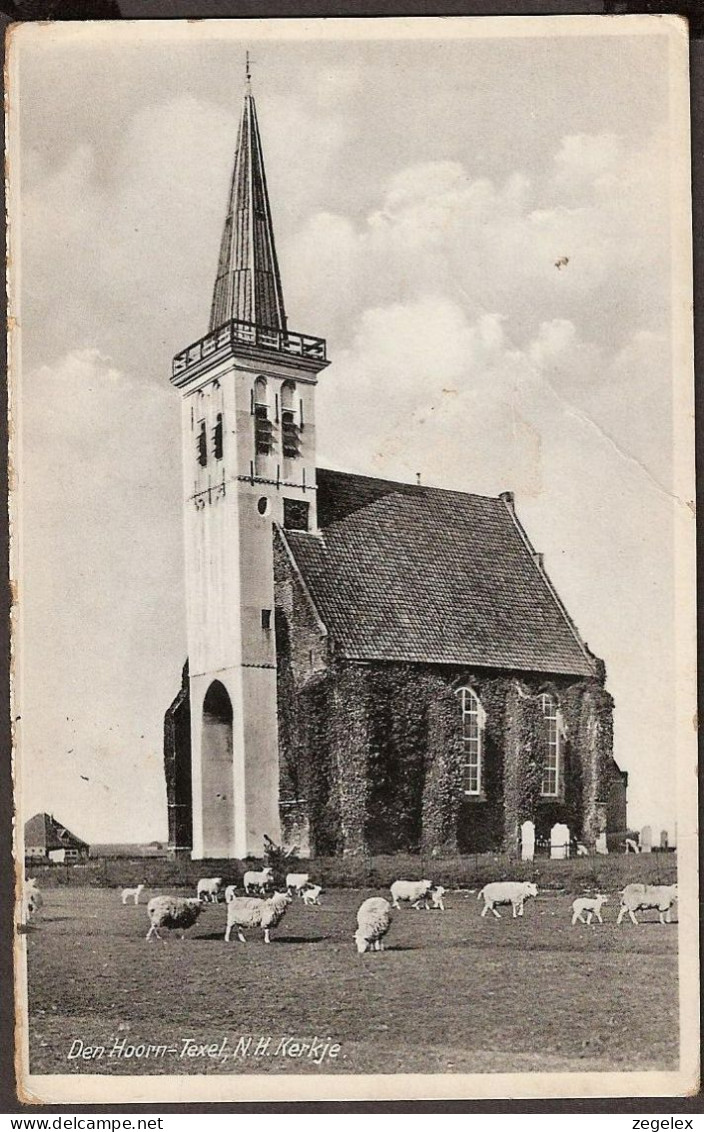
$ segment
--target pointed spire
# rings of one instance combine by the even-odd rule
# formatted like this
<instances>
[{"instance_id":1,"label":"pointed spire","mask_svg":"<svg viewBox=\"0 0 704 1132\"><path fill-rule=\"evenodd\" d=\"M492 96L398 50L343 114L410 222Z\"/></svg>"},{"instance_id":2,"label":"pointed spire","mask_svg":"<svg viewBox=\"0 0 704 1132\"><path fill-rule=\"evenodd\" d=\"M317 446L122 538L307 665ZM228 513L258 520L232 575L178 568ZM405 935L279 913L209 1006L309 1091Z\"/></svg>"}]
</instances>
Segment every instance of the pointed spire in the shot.
<instances>
[{"instance_id":1,"label":"pointed spire","mask_svg":"<svg viewBox=\"0 0 704 1132\"><path fill-rule=\"evenodd\" d=\"M255 102L251 90L250 60L247 52L245 73L246 79L243 110L239 128L228 206L212 303L209 330L214 330L232 320L254 323L258 326L286 331L286 318L274 237Z\"/></svg>"}]
</instances>

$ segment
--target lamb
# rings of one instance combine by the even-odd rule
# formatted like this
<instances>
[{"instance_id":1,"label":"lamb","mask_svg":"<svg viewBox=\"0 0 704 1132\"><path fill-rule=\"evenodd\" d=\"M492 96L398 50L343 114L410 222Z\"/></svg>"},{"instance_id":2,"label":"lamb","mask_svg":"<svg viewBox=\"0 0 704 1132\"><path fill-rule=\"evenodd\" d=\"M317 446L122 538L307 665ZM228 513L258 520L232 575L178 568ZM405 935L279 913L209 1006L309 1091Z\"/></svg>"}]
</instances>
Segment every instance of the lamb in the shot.
<instances>
[{"instance_id":1,"label":"lamb","mask_svg":"<svg viewBox=\"0 0 704 1132\"><path fill-rule=\"evenodd\" d=\"M161 940L158 930L159 927L180 930L182 940L186 930L197 921L203 909L204 905L200 898L187 898L171 896L159 896L151 898L147 906L147 910L151 925L146 937L148 941L153 935Z\"/></svg>"},{"instance_id":2,"label":"lamb","mask_svg":"<svg viewBox=\"0 0 704 1132\"><path fill-rule=\"evenodd\" d=\"M319 897L322 891L322 887L319 885L310 885L302 891L302 896L304 904L308 906L321 904Z\"/></svg>"},{"instance_id":3,"label":"lamb","mask_svg":"<svg viewBox=\"0 0 704 1132\"><path fill-rule=\"evenodd\" d=\"M245 891L248 895L251 889L258 891L266 890L269 887L273 887L273 869L270 867L266 867L260 871L249 871L244 874L243 882Z\"/></svg>"},{"instance_id":4,"label":"lamb","mask_svg":"<svg viewBox=\"0 0 704 1132\"><path fill-rule=\"evenodd\" d=\"M236 898L236 885L232 884L226 887L225 892L225 902L228 903Z\"/></svg>"},{"instance_id":5,"label":"lamb","mask_svg":"<svg viewBox=\"0 0 704 1132\"><path fill-rule=\"evenodd\" d=\"M412 881L397 880L391 885L390 889L394 908L400 908L399 900L410 901L412 905L417 911L420 901L426 899L432 888L432 884L430 880Z\"/></svg>"},{"instance_id":6,"label":"lamb","mask_svg":"<svg viewBox=\"0 0 704 1132\"><path fill-rule=\"evenodd\" d=\"M445 888L439 885L431 890L430 895L432 903L432 908L444 911L444 907L443 896L445 892Z\"/></svg>"},{"instance_id":7,"label":"lamb","mask_svg":"<svg viewBox=\"0 0 704 1132\"><path fill-rule=\"evenodd\" d=\"M302 889L309 884L310 880L309 874L289 873L286 877L286 890L290 895L292 890L294 895L302 895Z\"/></svg>"},{"instance_id":8,"label":"lamb","mask_svg":"<svg viewBox=\"0 0 704 1132\"><path fill-rule=\"evenodd\" d=\"M143 883L134 888L125 888L122 890L121 897L122 903L124 906L129 898L133 898L136 906L139 902L139 897L145 886Z\"/></svg>"},{"instance_id":9,"label":"lamb","mask_svg":"<svg viewBox=\"0 0 704 1132\"><path fill-rule=\"evenodd\" d=\"M671 907L677 899L677 885L663 886L652 886L639 883L627 885L621 896L621 904L617 920L617 925L621 923L626 911L634 924L639 924L634 913L639 909L658 908L660 924L671 923Z\"/></svg>"},{"instance_id":10,"label":"lamb","mask_svg":"<svg viewBox=\"0 0 704 1132\"><path fill-rule=\"evenodd\" d=\"M392 907L386 899L379 897L373 897L364 901L358 910L357 915L358 928L354 936L359 955L369 950L383 951L382 939L388 931L392 920Z\"/></svg>"},{"instance_id":11,"label":"lamb","mask_svg":"<svg viewBox=\"0 0 704 1132\"><path fill-rule=\"evenodd\" d=\"M214 878L203 878L198 881L197 888L197 897L202 900L217 903L220 891L222 887L222 877L216 877Z\"/></svg>"},{"instance_id":12,"label":"lamb","mask_svg":"<svg viewBox=\"0 0 704 1132\"><path fill-rule=\"evenodd\" d=\"M484 886L477 895L477 899L484 897L484 907L481 914L483 918L490 909L496 918L501 918L500 914L496 909L495 904L512 904L513 918L517 916L523 916L524 902L528 897L537 897L537 886L531 882L493 882Z\"/></svg>"},{"instance_id":13,"label":"lamb","mask_svg":"<svg viewBox=\"0 0 704 1132\"><path fill-rule=\"evenodd\" d=\"M602 905L608 902L608 896L597 894L594 898L584 897L578 898L574 900L572 906L573 911L572 922L572 926L578 922L590 924L594 914L600 923L603 923L601 912ZM586 921L582 918L585 911L587 915Z\"/></svg>"},{"instance_id":14,"label":"lamb","mask_svg":"<svg viewBox=\"0 0 704 1132\"><path fill-rule=\"evenodd\" d=\"M270 929L276 927L283 917L292 898L286 893L274 892L273 896L266 900L246 897L240 898L235 897L227 904L227 925L224 940L229 943L232 928L236 927L238 939L242 942L246 942L242 928L262 927L264 934L264 943L270 943Z\"/></svg>"}]
</instances>

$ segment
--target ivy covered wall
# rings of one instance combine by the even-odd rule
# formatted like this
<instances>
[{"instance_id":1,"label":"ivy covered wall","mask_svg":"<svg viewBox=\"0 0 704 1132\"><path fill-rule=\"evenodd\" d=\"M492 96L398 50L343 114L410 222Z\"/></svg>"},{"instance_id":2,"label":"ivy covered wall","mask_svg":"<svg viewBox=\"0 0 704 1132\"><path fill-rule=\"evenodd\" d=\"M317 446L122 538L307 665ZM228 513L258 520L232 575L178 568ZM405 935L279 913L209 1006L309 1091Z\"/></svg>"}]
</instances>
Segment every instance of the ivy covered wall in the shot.
<instances>
[{"instance_id":1,"label":"ivy covered wall","mask_svg":"<svg viewBox=\"0 0 704 1132\"><path fill-rule=\"evenodd\" d=\"M588 679L405 663L347 660L337 655L282 544L277 547L276 608L281 798L290 810L295 799L297 820L307 814L311 854L326 855L419 851L426 853L474 853L502 849L518 852L520 823L533 819L538 837L547 837L554 822L565 822L574 836L592 846L604 826L617 768L612 759L612 701L598 677ZM479 797L463 794L461 777L464 752L460 690L464 685L473 688L484 710L482 789ZM546 692L558 702L562 723L559 792L553 799L540 796L547 742L541 697Z\"/></svg>"}]
</instances>

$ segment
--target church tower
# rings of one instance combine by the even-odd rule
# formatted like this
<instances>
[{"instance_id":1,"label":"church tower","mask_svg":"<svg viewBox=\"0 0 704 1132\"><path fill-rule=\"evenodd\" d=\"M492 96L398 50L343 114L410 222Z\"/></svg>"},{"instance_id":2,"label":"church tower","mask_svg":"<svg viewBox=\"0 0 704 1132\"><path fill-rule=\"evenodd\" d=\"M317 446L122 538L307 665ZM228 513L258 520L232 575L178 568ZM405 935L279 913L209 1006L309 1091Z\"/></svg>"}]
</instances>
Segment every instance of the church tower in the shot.
<instances>
[{"instance_id":1,"label":"church tower","mask_svg":"<svg viewBox=\"0 0 704 1132\"><path fill-rule=\"evenodd\" d=\"M317 530L316 509L314 396L318 373L327 365L325 340L288 331L254 98L247 66L247 81L207 334L174 357L172 381L182 394L183 468L194 858L262 855L263 835L279 840L279 774L273 560L273 525L296 530Z\"/></svg>"}]
</instances>

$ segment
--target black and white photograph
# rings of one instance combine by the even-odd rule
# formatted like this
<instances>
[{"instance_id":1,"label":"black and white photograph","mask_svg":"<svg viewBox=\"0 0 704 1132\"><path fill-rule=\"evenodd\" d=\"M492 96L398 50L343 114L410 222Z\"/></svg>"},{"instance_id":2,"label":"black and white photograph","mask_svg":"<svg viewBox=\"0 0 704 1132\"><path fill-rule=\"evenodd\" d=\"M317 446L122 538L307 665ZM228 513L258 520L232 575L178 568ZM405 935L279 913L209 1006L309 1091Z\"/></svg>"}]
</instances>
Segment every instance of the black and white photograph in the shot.
<instances>
[{"instance_id":1,"label":"black and white photograph","mask_svg":"<svg viewBox=\"0 0 704 1132\"><path fill-rule=\"evenodd\" d=\"M694 416L688 38L686 21L670 16L31 22L10 29L7 56L13 770L17 883L15 913L16 1053L24 1102L686 1096L699 1088Z\"/></svg>"}]
</instances>

